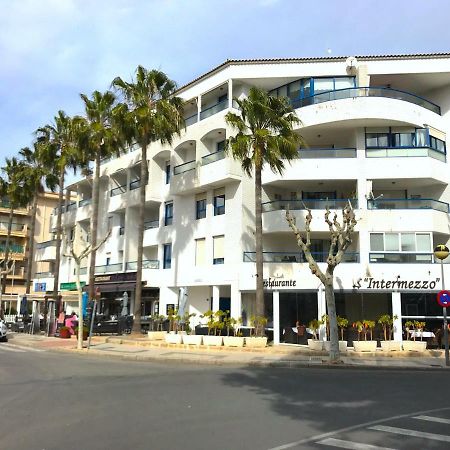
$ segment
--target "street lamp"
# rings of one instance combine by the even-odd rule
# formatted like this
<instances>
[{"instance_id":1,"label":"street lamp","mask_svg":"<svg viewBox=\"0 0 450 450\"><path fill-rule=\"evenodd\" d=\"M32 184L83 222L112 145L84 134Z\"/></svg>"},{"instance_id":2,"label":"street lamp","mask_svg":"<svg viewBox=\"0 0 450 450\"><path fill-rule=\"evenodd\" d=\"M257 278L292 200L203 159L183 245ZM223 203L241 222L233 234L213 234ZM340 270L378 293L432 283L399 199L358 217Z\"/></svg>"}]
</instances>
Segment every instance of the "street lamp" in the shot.
<instances>
[{"instance_id":1,"label":"street lamp","mask_svg":"<svg viewBox=\"0 0 450 450\"><path fill-rule=\"evenodd\" d=\"M442 291L446 290L445 289L444 274L443 260L447 258L450 253L449 249L444 245L440 244L435 247L434 252L435 257L440 260L441 264ZM445 352L445 356L446 366L450 366L449 349L448 337L447 314L447 308L443 306L443 322L444 330Z\"/></svg>"}]
</instances>

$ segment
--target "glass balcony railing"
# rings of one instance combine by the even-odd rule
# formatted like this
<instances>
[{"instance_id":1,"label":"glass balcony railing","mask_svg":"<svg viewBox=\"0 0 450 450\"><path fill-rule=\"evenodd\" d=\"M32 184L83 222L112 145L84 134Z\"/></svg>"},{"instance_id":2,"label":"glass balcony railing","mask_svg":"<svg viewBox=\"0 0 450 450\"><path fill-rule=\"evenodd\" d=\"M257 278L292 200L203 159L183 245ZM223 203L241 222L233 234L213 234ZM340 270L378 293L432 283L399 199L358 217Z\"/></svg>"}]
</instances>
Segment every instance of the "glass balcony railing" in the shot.
<instances>
[{"instance_id":1,"label":"glass balcony railing","mask_svg":"<svg viewBox=\"0 0 450 450\"><path fill-rule=\"evenodd\" d=\"M300 159L331 158L356 158L356 148L309 148L307 149L299 149L298 153Z\"/></svg>"},{"instance_id":2,"label":"glass balcony railing","mask_svg":"<svg viewBox=\"0 0 450 450\"><path fill-rule=\"evenodd\" d=\"M95 273L98 274L114 272L121 272L123 267L122 263L118 263L114 264L104 265L99 266L95 266Z\"/></svg>"},{"instance_id":3,"label":"glass balcony railing","mask_svg":"<svg viewBox=\"0 0 450 450\"><path fill-rule=\"evenodd\" d=\"M130 191L133 190L138 189L141 185L141 180L139 179L131 182L130 183L129 187Z\"/></svg>"},{"instance_id":4,"label":"glass balcony railing","mask_svg":"<svg viewBox=\"0 0 450 450\"><path fill-rule=\"evenodd\" d=\"M196 160L191 160L193 161L190 161L174 167L174 175L177 175L191 170L195 170L196 166Z\"/></svg>"},{"instance_id":5,"label":"glass balcony railing","mask_svg":"<svg viewBox=\"0 0 450 450\"><path fill-rule=\"evenodd\" d=\"M77 209L78 205L77 206L77 202L72 202L66 205L66 211L69 211Z\"/></svg>"},{"instance_id":6,"label":"glass balcony railing","mask_svg":"<svg viewBox=\"0 0 450 450\"><path fill-rule=\"evenodd\" d=\"M184 119L185 121L185 126L187 127L197 122L198 118L198 117L197 113L194 114Z\"/></svg>"},{"instance_id":7,"label":"glass balcony railing","mask_svg":"<svg viewBox=\"0 0 450 450\"><path fill-rule=\"evenodd\" d=\"M227 108L228 108L229 103L228 99L226 99L201 111L200 116L200 120L202 120L211 116Z\"/></svg>"},{"instance_id":8,"label":"glass balcony railing","mask_svg":"<svg viewBox=\"0 0 450 450\"><path fill-rule=\"evenodd\" d=\"M376 200L372 199L367 201L368 209L374 210L375 209L431 209L442 212L447 213L449 212L449 205L448 203L432 199L395 199L381 198Z\"/></svg>"},{"instance_id":9,"label":"glass balcony railing","mask_svg":"<svg viewBox=\"0 0 450 450\"><path fill-rule=\"evenodd\" d=\"M86 199L80 200L78 204L79 207L84 207L82 206L90 205L92 202L92 198L88 198Z\"/></svg>"},{"instance_id":10,"label":"glass balcony railing","mask_svg":"<svg viewBox=\"0 0 450 450\"><path fill-rule=\"evenodd\" d=\"M25 224L16 223L12 223L11 226L11 231L14 232L24 232L26 229ZM8 230L8 222L0 222L0 231L5 232L9 231Z\"/></svg>"},{"instance_id":11,"label":"glass balcony railing","mask_svg":"<svg viewBox=\"0 0 450 450\"><path fill-rule=\"evenodd\" d=\"M9 253L25 254L24 253L24 247L23 245L15 244L10 244L9 247ZM4 254L6 251L6 246L4 245L0 245L0 253Z\"/></svg>"},{"instance_id":12,"label":"glass balcony railing","mask_svg":"<svg viewBox=\"0 0 450 450\"><path fill-rule=\"evenodd\" d=\"M86 267L80 267L80 275L86 275L88 271L88 268Z\"/></svg>"},{"instance_id":13,"label":"glass balcony railing","mask_svg":"<svg viewBox=\"0 0 450 450\"><path fill-rule=\"evenodd\" d=\"M144 259L142 268L145 269L159 269L159 261L157 260L145 260ZM126 271L136 271L137 269L137 261L132 261L134 262L127 262L126 265Z\"/></svg>"},{"instance_id":14,"label":"glass balcony railing","mask_svg":"<svg viewBox=\"0 0 450 450\"><path fill-rule=\"evenodd\" d=\"M440 161L445 162L446 160L446 154L430 147L399 147L397 148L393 147L389 148L370 148L366 149L366 157L370 158L385 157L431 157Z\"/></svg>"},{"instance_id":15,"label":"glass balcony railing","mask_svg":"<svg viewBox=\"0 0 450 450\"><path fill-rule=\"evenodd\" d=\"M152 220L144 222L144 229L146 230L156 228L160 227L159 226L159 221L157 218L156 220Z\"/></svg>"},{"instance_id":16,"label":"glass balcony railing","mask_svg":"<svg viewBox=\"0 0 450 450\"><path fill-rule=\"evenodd\" d=\"M410 253L388 252L370 252L369 257L369 262L372 263L433 263L433 254L424 252L420 253Z\"/></svg>"},{"instance_id":17,"label":"glass balcony railing","mask_svg":"<svg viewBox=\"0 0 450 450\"><path fill-rule=\"evenodd\" d=\"M406 101L425 108L435 113L440 115L441 111L439 106L425 99L414 94L399 90L382 87L356 87L324 92L308 97L291 101L294 109L314 104L343 99L363 97L382 97Z\"/></svg>"},{"instance_id":18,"label":"glass balcony railing","mask_svg":"<svg viewBox=\"0 0 450 450\"><path fill-rule=\"evenodd\" d=\"M39 272L35 273L35 278L37 279L48 278L52 278L54 277L54 273L50 271L46 271L48 272Z\"/></svg>"},{"instance_id":19,"label":"glass balcony railing","mask_svg":"<svg viewBox=\"0 0 450 450\"><path fill-rule=\"evenodd\" d=\"M221 151L218 151L202 157L201 162L201 163L203 166L214 162L220 160L224 159L226 155L224 150L219 150Z\"/></svg>"},{"instance_id":20,"label":"glass balcony railing","mask_svg":"<svg viewBox=\"0 0 450 450\"><path fill-rule=\"evenodd\" d=\"M262 203L262 211L266 212L290 209L291 210L297 210L316 209L324 210L328 208L331 209L343 209L349 202L355 210L358 208L358 201L355 199L306 199L302 200L278 200Z\"/></svg>"},{"instance_id":21,"label":"glass balcony railing","mask_svg":"<svg viewBox=\"0 0 450 450\"><path fill-rule=\"evenodd\" d=\"M119 186L110 190L110 197L111 197L125 193L126 191L127 186L126 185L122 185L120 186Z\"/></svg>"},{"instance_id":22,"label":"glass balcony railing","mask_svg":"<svg viewBox=\"0 0 450 450\"><path fill-rule=\"evenodd\" d=\"M39 243L36 244L36 249L41 249L46 248L52 246L56 246L56 240L48 240L50 241L46 241Z\"/></svg>"},{"instance_id":23,"label":"glass balcony railing","mask_svg":"<svg viewBox=\"0 0 450 450\"><path fill-rule=\"evenodd\" d=\"M307 262L303 252L263 252L263 263L302 263ZM359 253L355 252L346 252L343 257L342 262L348 262L355 263L359 262ZM316 262L326 262L328 256L328 252L311 252ZM243 257L243 262L256 262L256 252L244 252Z\"/></svg>"}]
</instances>

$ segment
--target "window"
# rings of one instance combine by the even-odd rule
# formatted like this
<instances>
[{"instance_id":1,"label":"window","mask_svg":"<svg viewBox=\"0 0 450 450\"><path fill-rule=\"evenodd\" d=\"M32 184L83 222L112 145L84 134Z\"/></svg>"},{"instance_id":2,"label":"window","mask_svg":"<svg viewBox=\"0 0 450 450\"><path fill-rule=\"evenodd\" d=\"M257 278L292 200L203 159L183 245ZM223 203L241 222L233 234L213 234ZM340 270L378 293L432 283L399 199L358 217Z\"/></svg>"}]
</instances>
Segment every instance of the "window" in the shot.
<instances>
[{"instance_id":1,"label":"window","mask_svg":"<svg viewBox=\"0 0 450 450\"><path fill-rule=\"evenodd\" d=\"M206 194L199 194L199 195L196 199L196 220L206 218Z\"/></svg>"},{"instance_id":2,"label":"window","mask_svg":"<svg viewBox=\"0 0 450 450\"><path fill-rule=\"evenodd\" d=\"M224 94L218 97L218 103L220 103L228 100L228 94Z\"/></svg>"},{"instance_id":3,"label":"window","mask_svg":"<svg viewBox=\"0 0 450 450\"><path fill-rule=\"evenodd\" d=\"M220 189L215 191L214 192L214 216L226 214L225 213L225 191L224 189Z\"/></svg>"},{"instance_id":4,"label":"window","mask_svg":"<svg viewBox=\"0 0 450 450\"><path fill-rule=\"evenodd\" d=\"M206 254L205 245L206 241L204 237L200 239L196 239L195 242L196 247L195 260L195 265L198 266L202 266L206 265Z\"/></svg>"},{"instance_id":5,"label":"window","mask_svg":"<svg viewBox=\"0 0 450 450\"><path fill-rule=\"evenodd\" d=\"M165 184L169 184L170 183L171 173L171 168L170 161L166 161L165 164Z\"/></svg>"},{"instance_id":6,"label":"window","mask_svg":"<svg viewBox=\"0 0 450 450\"><path fill-rule=\"evenodd\" d=\"M110 264L110 262L111 258L109 257L107 257L106 260L106 266L109 266Z\"/></svg>"},{"instance_id":7,"label":"window","mask_svg":"<svg viewBox=\"0 0 450 450\"><path fill-rule=\"evenodd\" d=\"M217 152L222 151L226 150L225 149L225 145L226 141L224 140L221 141L216 143L216 150Z\"/></svg>"},{"instance_id":8,"label":"window","mask_svg":"<svg viewBox=\"0 0 450 450\"><path fill-rule=\"evenodd\" d=\"M366 133L366 146L367 148L372 147L382 148L389 147L389 133Z\"/></svg>"},{"instance_id":9,"label":"window","mask_svg":"<svg viewBox=\"0 0 450 450\"><path fill-rule=\"evenodd\" d=\"M170 243L163 245L163 269L170 269L171 267L172 253L172 244Z\"/></svg>"},{"instance_id":10,"label":"window","mask_svg":"<svg viewBox=\"0 0 450 450\"><path fill-rule=\"evenodd\" d=\"M224 264L224 236L222 235L220 236L214 236L213 239L213 264L215 265L220 264Z\"/></svg>"},{"instance_id":11,"label":"window","mask_svg":"<svg viewBox=\"0 0 450 450\"><path fill-rule=\"evenodd\" d=\"M172 225L173 221L173 203L171 202L165 204L165 208L164 223L165 226Z\"/></svg>"},{"instance_id":12,"label":"window","mask_svg":"<svg viewBox=\"0 0 450 450\"><path fill-rule=\"evenodd\" d=\"M110 233L112 232L113 222L113 218L114 217L110 216L109 215L107 224L108 230L109 234Z\"/></svg>"}]
</instances>

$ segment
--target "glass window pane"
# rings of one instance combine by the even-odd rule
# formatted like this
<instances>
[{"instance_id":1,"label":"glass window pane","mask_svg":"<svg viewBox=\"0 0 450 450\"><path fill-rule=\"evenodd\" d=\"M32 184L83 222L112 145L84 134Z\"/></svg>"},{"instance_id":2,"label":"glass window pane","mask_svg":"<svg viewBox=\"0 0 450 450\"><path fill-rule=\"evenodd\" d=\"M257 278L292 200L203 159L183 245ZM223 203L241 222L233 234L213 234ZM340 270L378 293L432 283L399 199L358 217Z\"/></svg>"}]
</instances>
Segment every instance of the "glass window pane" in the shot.
<instances>
[{"instance_id":1,"label":"glass window pane","mask_svg":"<svg viewBox=\"0 0 450 450\"><path fill-rule=\"evenodd\" d=\"M417 247L417 251L432 252L431 237L429 234L419 233L416 236Z\"/></svg>"},{"instance_id":2,"label":"glass window pane","mask_svg":"<svg viewBox=\"0 0 450 450\"><path fill-rule=\"evenodd\" d=\"M418 147L422 147L427 146L427 130L425 129L418 129L416 130L415 141L415 146Z\"/></svg>"},{"instance_id":3,"label":"glass window pane","mask_svg":"<svg viewBox=\"0 0 450 450\"><path fill-rule=\"evenodd\" d=\"M302 80L303 93L303 97L309 97L311 94L311 89L310 85L311 85L310 79L304 79L306 80Z\"/></svg>"},{"instance_id":4,"label":"glass window pane","mask_svg":"<svg viewBox=\"0 0 450 450\"><path fill-rule=\"evenodd\" d=\"M376 147L378 146L377 139L377 134L371 133L367 133L366 136L366 146L369 147Z\"/></svg>"},{"instance_id":5,"label":"glass window pane","mask_svg":"<svg viewBox=\"0 0 450 450\"><path fill-rule=\"evenodd\" d=\"M334 80L331 78L315 78L314 81L314 94L317 94L321 92L334 90Z\"/></svg>"},{"instance_id":6,"label":"glass window pane","mask_svg":"<svg viewBox=\"0 0 450 450\"><path fill-rule=\"evenodd\" d=\"M399 251L399 244L398 233L386 233L385 236L385 250L388 251Z\"/></svg>"},{"instance_id":7,"label":"glass window pane","mask_svg":"<svg viewBox=\"0 0 450 450\"><path fill-rule=\"evenodd\" d=\"M296 99L300 97L300 81L295 81L297 82L290 83L289 86L289 98L292 99Z\"/></svg>"},{"instance_id":8,"label":"glass window pane","mask_svg":"<svg viewBox=\"0 0 450 450\"><path fill-rule=\"evenodd\" d=\"M335 88L336 90L341 89L353 88L354 86L354 78L352 77L343 77L341 78L335 78Z\"/></svg>"},{"instance_id":9,"label":"glass window pane","mask_svg":"<svg viewBox=\"0 0 450 450\"><path fill-rule=\"evenodd\" d=\"M371 251L384 251L383 236L383 234L379 233L371 233L370 236L370 247Z\"/></svg>"},{"instance_id":10,"label":"glass window pane","mask_svg":"<svg viewBox=\"0 0 450 450\"><path fill-rule=\"evenodd\" d=\"M412 252L416 250L415 247L415 237L414 233L402 233L401 236L401 250L404 251L410 251Z\"/></svg>"},{"instance_id":11,"label":"glass window pane","mask_svg":"<svg viewBox=\"0 0 450 450\"><path fill-rule=\"evenodd\" d=\"M283 86L279 88L278 89L278 97L287 96L287 86Z\"/></svg>"},{"instance_id":12,"label":"glass window pane","mask_svg":"<svg viewBox=\"0 0 450 450\"><path fill-rule=\"evenodd\" d=\"M388 138L388 134L378 134L378 147L388 147L389 145Z\"/></svg>"}]
</instances>

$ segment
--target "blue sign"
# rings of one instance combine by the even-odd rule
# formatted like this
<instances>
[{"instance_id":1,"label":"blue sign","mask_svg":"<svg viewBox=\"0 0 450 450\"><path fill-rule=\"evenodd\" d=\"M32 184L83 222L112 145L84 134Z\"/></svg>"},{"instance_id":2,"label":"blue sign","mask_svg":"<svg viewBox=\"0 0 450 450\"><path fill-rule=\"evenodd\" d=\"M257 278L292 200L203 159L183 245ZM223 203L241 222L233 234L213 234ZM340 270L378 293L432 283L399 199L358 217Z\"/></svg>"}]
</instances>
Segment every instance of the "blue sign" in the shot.
<instances>
[{"instance_id":1,"label":"blue sign","mask_svg":"<svg viewBox=\"0 0 450 450\"><path fill-rule=\"evenodd\" d=\"M445 290L441 290L437 295L437 301L439 305L445 308L450 306L450 291Z\"/></svg>"},{"instance_id":2,"label":"blue sign","mask_svg":"<svg viewBox=\"0 0 450 450\"><path fill-rule=\"evenodd\" d=\"M46 282L36 282L35 285L34 291L37 292L46 292Z\"/></svg>"},{"instance_id":3,"label":"blue sign","mask_svg":"<svg viewBox=\"0 0 450 450\"><path fill-rule=\"evenodd\" d=\"M83 292L82 297L82 306L83 316L86 316L88 301L88 294L87 292Z\"/></svg>"}]
</instances>

